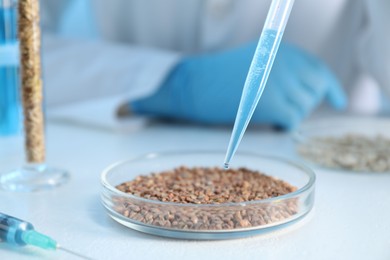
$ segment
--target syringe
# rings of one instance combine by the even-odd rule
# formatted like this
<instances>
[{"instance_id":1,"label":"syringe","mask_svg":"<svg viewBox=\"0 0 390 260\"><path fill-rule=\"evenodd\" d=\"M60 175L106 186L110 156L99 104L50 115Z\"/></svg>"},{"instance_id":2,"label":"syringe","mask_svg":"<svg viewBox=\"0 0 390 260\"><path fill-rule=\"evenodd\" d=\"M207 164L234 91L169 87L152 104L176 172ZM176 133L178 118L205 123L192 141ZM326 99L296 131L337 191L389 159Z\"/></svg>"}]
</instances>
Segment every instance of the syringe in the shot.
<instances>
[{"instance_id":1,"label":"syringe","mask_svg":"<svg viewBox=\"0 0 390 260\"><path fill-rule=\"evenodd\" d=\"M259 101L264 89L283 35L294 1L295 0L273 0L270 7L257 47L250 66L244 86L231 137L225 158L224 167L229 169L229 164L236 151Z\"/></svg>"},{"instance_id":2,"label":"syringe","mask_svg":"<svg viewBox=\"0 0 390 260\"><path fill-rule=\"evenodd\" d=\"M13 245L19 246L23 246L30 245L42 248L48 250L61 250L71 254L78 257L85 259L91 259L67 249L62 247L53 239L34 230L34 226L30 223L8 215L0 213L0 242L6 242Z\"/></svg>"}]
</instances>

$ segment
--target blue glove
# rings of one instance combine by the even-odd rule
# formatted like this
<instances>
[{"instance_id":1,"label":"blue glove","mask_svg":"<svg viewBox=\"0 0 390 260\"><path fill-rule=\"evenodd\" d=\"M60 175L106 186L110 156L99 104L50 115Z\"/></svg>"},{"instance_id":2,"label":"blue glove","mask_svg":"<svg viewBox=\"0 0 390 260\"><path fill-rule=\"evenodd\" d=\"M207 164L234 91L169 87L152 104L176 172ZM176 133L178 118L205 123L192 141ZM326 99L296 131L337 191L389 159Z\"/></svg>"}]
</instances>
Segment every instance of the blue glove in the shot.
<instances>
[{"instance_id":1,"label":"blue glove","mask_svg":"<svg viewBox=\"0 0 390 260\"><path fill-rule=\"evenodd\" d=\"M256 47L256 43L251 43L241 47L227 51L218 53L185 58L175 67L158 90L152 95L143 99L137 100L131 103L131 109L134 113L158 116L167 118L192 121L211 124L230 124L234 122L247 73ZM266 86L257 108L252 118L251 124L265 124L272 125L287 129L293 129L325 99L336 109L343 109L346 105L346 97L337 79L321 61L296 47L286 44L282 44L276 59Z\"/></svg>"}]
</instances>

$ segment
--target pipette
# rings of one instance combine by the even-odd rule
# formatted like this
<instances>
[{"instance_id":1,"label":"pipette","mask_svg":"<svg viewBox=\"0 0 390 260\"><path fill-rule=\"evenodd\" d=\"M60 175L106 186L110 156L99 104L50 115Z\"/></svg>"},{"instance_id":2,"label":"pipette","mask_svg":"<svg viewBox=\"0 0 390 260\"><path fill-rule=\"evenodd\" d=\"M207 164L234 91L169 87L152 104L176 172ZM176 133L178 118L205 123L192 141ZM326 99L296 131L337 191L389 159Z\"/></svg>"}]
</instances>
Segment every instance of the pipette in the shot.
<instances>
[{"instance_id":1,"label":"pipette","mask_svg":"<svg viewBox=\"0 0 390 260\"><path fill-rule=\"evenodd\" d=\"M34 226L30 223L2 213L0 213L0 242L6 242L13 245L22 246L30 245L38 247L43 249L50 250L61 250L71 254L78 257L85 259L92 259L74 252L61 246L53 239L34 230Z\"/></svg>"},{"instance_id":2,"label":"pipette","mask_svg":"<svg viewBox=\"0 0 390 260\"><path fill-rule=\"evenodd\" d=\"M226 155L224 164L224 168L229 168L229 164L236 151L259 101L264 89L283 35L294 1L295 0L273 0L270 7L262 32L247 75L242 94L233 129Z\"/></svg>"}]
</instances>

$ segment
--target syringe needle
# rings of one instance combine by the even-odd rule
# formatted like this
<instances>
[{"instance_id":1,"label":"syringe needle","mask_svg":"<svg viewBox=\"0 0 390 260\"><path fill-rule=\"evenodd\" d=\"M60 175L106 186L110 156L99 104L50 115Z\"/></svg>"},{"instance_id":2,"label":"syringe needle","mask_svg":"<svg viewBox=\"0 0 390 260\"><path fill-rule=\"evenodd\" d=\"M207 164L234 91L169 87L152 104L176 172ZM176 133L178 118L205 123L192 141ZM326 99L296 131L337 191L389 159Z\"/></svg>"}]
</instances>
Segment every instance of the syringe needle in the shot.
<instances>
[{"instance_id":1,"label":"syringe needle","mask_svg":"<svg viewBox=\"0 0 390 260\"><path fill-rule=\"evenodd\" d=\"M65 248L59 245L57 245L57 249L60 250L61 250L68 253L83 259L89 260L93 260L92 258L82 255L71 250Z\"/></svg>"},{"instance_id":2,"label":"syringe needle","mask_svg":"<svg viewBox=\"0 0 390 260\"><path fill-rule=\"evenodd\" d=\"M65 248L61 246L53 239L45 235L34 230L34 226L30 223L16 218L2 213L0 213L0 242L4 241L14 245L23 246L29 245L38 247L47 250L61 250L78 257L84 259L89 260L93 260L92 258L82 255L71 250Z\"/></svg>"}]
</instances>

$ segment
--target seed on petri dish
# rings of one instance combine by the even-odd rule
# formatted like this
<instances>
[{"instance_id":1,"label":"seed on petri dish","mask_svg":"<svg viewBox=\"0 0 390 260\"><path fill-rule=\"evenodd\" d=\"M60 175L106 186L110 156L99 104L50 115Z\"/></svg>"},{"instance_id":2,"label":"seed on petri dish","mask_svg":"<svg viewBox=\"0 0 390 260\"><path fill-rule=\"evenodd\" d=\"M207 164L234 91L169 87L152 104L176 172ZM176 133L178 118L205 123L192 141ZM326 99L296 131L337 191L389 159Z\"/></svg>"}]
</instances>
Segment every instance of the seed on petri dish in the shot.
<instances>
[{"instance_id":1,"label":"seed on petri dish","mask_svg":"<svg viewBox=\"0 0 390 260\"><path fill-rule=\"evenodd\" d=\"M265 203L245 203L273 198L293 192L298 189L287 182L269 176L257 171L253 171L246 168L232 169L225 169L217 167L190 167L182 166L171 170L137 177L130 181L122 183L115 187L120 191L150 200L176 203L174 204L166 204L150 203L130 198L118 198L114 201L116 210L124 216L143 223L162 227L193 230L221 230L241 228L247 228L274 223L288 218L297 213L298 207L296 199L276 201ZM218 207L198 207L205 204L210 205L218 205ZM177 204L185 204L187 207L177 207ZM230 203L243 203L240 207Z\"/></svg>"}]
</instances>

